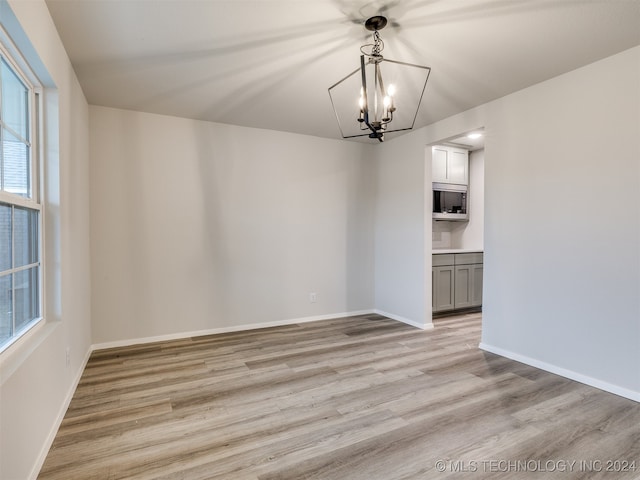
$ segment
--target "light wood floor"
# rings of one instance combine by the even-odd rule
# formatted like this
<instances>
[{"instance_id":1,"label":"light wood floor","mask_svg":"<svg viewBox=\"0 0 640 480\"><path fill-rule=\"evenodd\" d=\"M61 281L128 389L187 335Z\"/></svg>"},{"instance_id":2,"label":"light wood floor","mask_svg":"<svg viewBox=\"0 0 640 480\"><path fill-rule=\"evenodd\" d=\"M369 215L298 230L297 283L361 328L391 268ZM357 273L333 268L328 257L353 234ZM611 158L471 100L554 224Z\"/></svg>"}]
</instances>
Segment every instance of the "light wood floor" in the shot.
<instances>
[{"instance_id":1,"label":"light wood floor","mask_svg":"<svg viewBox=\"0 0 640 480\"><path fill-rule=\"evenodd\" d=\"M434 330L424 331L375 315L364 316L97 351L91 357L38 479L88 480L93 479L358 480L549 478L635 479L640 477L640 404L479 350L480 313L438 320Z\"/></svg>"}]
</instances>

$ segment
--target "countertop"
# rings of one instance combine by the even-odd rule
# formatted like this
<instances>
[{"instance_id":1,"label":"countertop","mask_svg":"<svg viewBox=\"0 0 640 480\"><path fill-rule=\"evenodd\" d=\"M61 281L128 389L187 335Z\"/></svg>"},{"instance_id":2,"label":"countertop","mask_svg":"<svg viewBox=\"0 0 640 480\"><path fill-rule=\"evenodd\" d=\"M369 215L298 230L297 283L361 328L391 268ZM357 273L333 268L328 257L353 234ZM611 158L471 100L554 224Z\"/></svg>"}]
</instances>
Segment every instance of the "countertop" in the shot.
<instances>
[{"instance_id":1,"label":"countertop","mask_svg":"<svg viewBox=\"0 0 640 480\"><path fill-rule=\"evenodd\" d=\"M459 249L434 249L432 250L432 254L445 254L466 253L483 253L483 249L465 249L461 248Z\"/></svg>"}]
</instances>

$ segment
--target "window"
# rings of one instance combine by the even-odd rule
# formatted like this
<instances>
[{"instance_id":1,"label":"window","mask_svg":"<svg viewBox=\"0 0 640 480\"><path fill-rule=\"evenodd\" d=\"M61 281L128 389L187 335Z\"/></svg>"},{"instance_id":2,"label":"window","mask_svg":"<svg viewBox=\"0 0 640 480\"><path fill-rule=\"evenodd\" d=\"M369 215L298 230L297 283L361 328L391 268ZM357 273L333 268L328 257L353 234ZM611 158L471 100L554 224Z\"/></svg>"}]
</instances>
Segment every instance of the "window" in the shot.
<instances>
[{"instance_id":1,"label":"window","mask_svg":"<svg viewBox=\"0 0 640 480\"><path fill-rule=\"evenodd\" d=\"M0 44L0 352L7 347L41 319L42 302L41 287L41 208L39 197L35 139L38 97L36 89L9 55L4 47Z\"/></svg>"}]
</instances>

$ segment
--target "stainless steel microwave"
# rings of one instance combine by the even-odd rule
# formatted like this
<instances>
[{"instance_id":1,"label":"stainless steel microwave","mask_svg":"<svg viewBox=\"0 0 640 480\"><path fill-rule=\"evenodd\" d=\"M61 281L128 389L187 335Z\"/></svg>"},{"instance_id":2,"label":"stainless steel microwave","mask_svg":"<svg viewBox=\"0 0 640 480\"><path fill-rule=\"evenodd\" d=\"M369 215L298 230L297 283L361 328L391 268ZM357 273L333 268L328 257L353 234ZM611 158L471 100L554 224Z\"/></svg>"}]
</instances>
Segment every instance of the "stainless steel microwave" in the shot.
<instances>
[{"instance_id":1,"label":"stainless steel microwave","mask_svg":"<svg viewBox=\"0 0 640 480\"><path fill-rule=\"evenodd\" d=\"M438 220L461 221L468 221L468 203L467 201L468 187L464 185L439 183L433 182L433 219Z\"/></svg>"}]
</instances>

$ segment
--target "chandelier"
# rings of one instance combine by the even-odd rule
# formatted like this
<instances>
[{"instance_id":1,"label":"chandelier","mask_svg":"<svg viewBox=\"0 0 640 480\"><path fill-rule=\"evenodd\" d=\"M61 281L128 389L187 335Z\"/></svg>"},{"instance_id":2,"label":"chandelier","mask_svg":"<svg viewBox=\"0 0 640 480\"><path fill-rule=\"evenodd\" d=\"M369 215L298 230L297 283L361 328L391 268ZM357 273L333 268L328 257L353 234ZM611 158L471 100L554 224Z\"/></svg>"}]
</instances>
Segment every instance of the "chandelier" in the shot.
<instances>
[{"instance_id":1,"label":"chandelier","mask_svg":"<svg viewBox=\"0 0 640 480\"><path fill-rule=\"evenodd\" d=\"M373 43L361 46L360 67L347 75L328 89L334 112L343 138L350 138L364 136L383 142L386 133L413 129L431 68L427 67L388 59L381 56L385 45L378 32L387 25L387 19L383 16L374 16L365 21L365 28L373 33Z\"/></svg>"}]
</instances>

